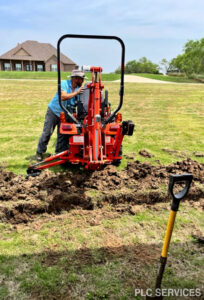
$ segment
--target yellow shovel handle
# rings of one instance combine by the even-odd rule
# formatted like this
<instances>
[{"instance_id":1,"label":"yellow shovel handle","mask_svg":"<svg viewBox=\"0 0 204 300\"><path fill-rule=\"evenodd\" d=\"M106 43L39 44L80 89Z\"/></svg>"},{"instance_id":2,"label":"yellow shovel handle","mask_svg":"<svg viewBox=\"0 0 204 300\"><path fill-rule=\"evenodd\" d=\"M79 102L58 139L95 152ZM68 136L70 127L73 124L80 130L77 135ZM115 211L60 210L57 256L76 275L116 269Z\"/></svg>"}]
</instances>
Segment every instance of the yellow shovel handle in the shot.
<instances>
[{"instance_id":1,"label":"yellow shovel handle","mask_svg":"<svg viewBox=\"0 0 204 300\"><path fill-rule=\"evenodd\" d=\"M168 253L168 250L170 242L173 229L176 216L176 211L171 210L170 213L169 217L166 231L164 241L162 250L161 255L162 257L166 258Z\"/></svg>"}]
</instances>

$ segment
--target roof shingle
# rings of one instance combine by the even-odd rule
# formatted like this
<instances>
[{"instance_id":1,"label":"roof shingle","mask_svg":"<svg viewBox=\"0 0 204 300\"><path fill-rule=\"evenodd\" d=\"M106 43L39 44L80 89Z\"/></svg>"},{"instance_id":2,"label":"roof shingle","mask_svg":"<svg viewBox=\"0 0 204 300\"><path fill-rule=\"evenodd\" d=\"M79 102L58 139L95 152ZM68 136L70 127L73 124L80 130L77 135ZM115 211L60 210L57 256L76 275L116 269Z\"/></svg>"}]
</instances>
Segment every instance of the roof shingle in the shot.
<instances>
[{"instance_id":1,"label":"roof shingle","mask_svg":"<svg viewBox=\"0 0 204 300\"><path fill-rule=\"evenodd\" d=\"M29 40L20 44L20 43L14 48L12 49L0 56L0 60L1 59L30 60L39 61L43 61L45 62L53 56L57 56L57 51L55 47L48 43L40 43L36 41ZM65 64L72 64L77 65L73 61L63 54L61 52L61 62ZM20 49L24 49L29 55L28 56L22 55L16 55L16 54Z\"/></svg>"}]
</instances>

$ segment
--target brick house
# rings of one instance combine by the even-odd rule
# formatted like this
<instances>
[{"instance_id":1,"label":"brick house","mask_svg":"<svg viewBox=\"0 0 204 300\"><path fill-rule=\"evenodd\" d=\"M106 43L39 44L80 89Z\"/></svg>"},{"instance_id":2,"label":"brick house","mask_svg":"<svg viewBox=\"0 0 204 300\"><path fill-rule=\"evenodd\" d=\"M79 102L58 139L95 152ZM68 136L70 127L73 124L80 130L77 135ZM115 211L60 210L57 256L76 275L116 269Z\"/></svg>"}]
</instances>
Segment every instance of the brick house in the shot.
<instances>
[{"instance_id":1,"label":"brick house","mask_svg":"<svg viewBox=\"0 0 204 300\"><path fill-rule=\"evenodd\" d=\"M55 47L48 43L41 43L34 41L29 40L19 44L14 48L0 56L0 70L7 71L7 70L12 71L57 71L57 51ZM61 61L61 71L71 71L79 66L66 56L61 53L60 57Z\"/></svg>"}]
</instances>

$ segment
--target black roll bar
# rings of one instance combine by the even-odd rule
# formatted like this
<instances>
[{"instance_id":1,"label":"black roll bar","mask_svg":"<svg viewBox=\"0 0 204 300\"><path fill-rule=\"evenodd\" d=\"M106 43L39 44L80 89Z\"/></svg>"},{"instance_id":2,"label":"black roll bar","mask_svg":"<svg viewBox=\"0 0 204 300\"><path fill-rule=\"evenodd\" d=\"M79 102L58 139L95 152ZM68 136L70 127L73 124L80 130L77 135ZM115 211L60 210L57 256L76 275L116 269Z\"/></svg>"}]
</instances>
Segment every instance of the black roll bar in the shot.
<instances>
[{"instance_id":1,"label":"black roll bar","mask_svg":"<svg viewBox=\"0 0 204 300\"><path fill-rule=\"evenodd\" d=\"M120 97L120 101L118 106L109 117L105 120L104 125L111 121L119 110L121 109L123 103L124 87L124 75L125 55L125 46L123 42L119 37L115 36L111 36L93 35L86 35L70 34L66 34L62 36L61 36L57 44L57 61L58 81L58 90L59 102L60 106L62 109L76 125L81 123L74 117L71 114L62 104L61 97L61 81L60 60L60 45L62 41L66 38L74 38L95 39L102 39L113 40L111 39L117 40L120 44L122 48L121 61L121 74L120 91L119 93Z\"/></svg>"}]
</instances>

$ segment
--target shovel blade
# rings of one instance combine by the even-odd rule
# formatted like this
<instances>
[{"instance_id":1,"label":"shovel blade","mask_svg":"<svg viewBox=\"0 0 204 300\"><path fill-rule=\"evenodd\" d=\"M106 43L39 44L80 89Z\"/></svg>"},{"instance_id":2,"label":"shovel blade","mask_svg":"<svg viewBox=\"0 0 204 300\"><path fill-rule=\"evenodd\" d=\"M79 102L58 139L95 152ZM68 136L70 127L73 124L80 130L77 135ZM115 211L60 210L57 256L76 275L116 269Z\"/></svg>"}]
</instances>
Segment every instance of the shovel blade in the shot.
<instances>
[{"instance_id":1,"label":"shovel blade","mask_svg":"<svg viewBox=\"0 0 204 300\"><path fill-rule=\"evenodd\" d=\"M27 174L26 179L28 179L30 177L35 177L40 175L41 171L41 170L29 168L27 170Z\"/></svg>"}]
</instances>

